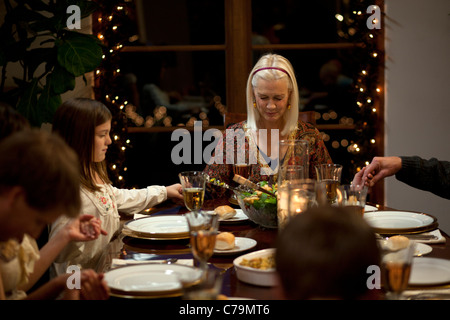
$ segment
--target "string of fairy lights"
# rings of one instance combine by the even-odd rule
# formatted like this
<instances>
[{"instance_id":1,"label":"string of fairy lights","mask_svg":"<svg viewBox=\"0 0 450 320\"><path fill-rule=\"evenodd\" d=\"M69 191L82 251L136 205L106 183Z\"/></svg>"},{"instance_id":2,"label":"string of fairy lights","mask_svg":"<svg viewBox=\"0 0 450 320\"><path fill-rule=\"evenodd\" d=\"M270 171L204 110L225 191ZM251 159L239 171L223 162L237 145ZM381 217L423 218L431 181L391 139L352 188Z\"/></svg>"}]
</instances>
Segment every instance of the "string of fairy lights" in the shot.
<instances>
[{"instance_id":1,"label":"string of fairy lights","mask_svg":"<svg viewBox=\"0 0 450 320\"><path fill-rule=\"evenodd\" d=\"M354 24L358 32L355 33L353 41L357 41L363 43L363 47L361 51L360 62L361 69L356 79L355 88L357 94L356 101L357 109L360 115L360 119L356 124L356 133L357 139L349 152L355 155L354 164L358 171L364 166L368 165L373 157L382 154L378 133L380 129L379 124L380 112L382 112L383 79L382 74L384 66L384 53L380 45L380 39L382 39L382 28L369 27L370 23L372 26L381 25L381 21L379 21L368 12L374 12L381 7L374 6L372 1L363 1L359 0L359 7L352 11ZM368 19L372 19L368 24Z\"/></svg>"},{"instance_id":2,"label":"string of fairy lights","mask_svg":"<svg viewBox=\"0 0 450 320\"><path fill-rule=\"evenodd\" d=\"M374 1L361 0L350 1L348 7L352 9L345 15L337 13L335 17L341 23L337 34L346 42L352 42L359 47L354 53L353 61L359 68L354 77L353 91L355 96L357 115L356 119L344 117L340 118L340 124L355 125L355 130L345 140L345 145L341 142L341 146L346 148L351 157L352 168L349 170L354 173L370 163L374 156L382 154L380 132L379 118L382 111L383 85L382 75L384 63L384 53L380 45L380 39L382 39L382 28L369 28L369 24L375 26L380 23L370 12L374 12L381 7L382 1L376 1L380 6L373 5ZM339 143L332 147L338 147Z\"/></svg>"},{"instance_id":3,"label":"string of fairy lights","mask_svg":"<svg viewBox=\"0 0 450 320\"><path fill-rule=\"evenodd\" d=\"M104 103L110 110L113 116L111 130L111 135L113 142L108 148L107 159L109 176L113 184L119 187L125 186L127 168L125 162L125 153L127 148L131 147L131 142L127 135L127 118L125 112L128 101L127 93L124 91L123 80L123 76L120 69L120 60L119 53L126 43L130 41L130 37L136 34L134 14L135 12L134 2L131 0L124 0L120 1L112 0L106 1L98 1L100 8L93 16L93 32L103 45L103 50L102 63L95 71L95 91L96 99Z\"/></svg>"},{"instance_id":4,"label":"string of fairy lights","mask_svg":"<svg viewBox=\"0 0 450 320\"><path fill-rule=\"evenodd\" d=\"M173 125L167 111L163 106L155 109L154 117L147 119L139 118L122 85L123 75L121 74L119 53L126 43L133 42L137 33L134 0L110 1L99 1L100 9L93 16L94 21L93 31L104 47L103 62L95 71L95 88L96 98L106 104L113 114L112 131L113 143L110 147L108 153L109 172L114 184L121 186L125 184L127 168L125 164L125 150L131 146L131 142L127 135L127 127L130 120L133 126L169 126ZM371 29L367 27L366 22L369 16L366 11L373 1L361 0L353 0L349 5L352 9L349 14L345 16L337 14L336 19L342 23L337 34L345 41L360 44L354 58L360 69L356 77L353 88L356 98L356 107L358 115L356 119L341 118L341 123L351 121L355 126L355 130L345 146L352 157L353 172L357 171L369 163L374 156L381 154L377 133L377 124L382 103L383 85L380 80L384 58L384 52L379 47L379 39L382 34L382 29ZM219 100L215 99L215 107L225 113L225 107ZM378 22L372 21L373 25Z\"/></svg>"}]
</instances>

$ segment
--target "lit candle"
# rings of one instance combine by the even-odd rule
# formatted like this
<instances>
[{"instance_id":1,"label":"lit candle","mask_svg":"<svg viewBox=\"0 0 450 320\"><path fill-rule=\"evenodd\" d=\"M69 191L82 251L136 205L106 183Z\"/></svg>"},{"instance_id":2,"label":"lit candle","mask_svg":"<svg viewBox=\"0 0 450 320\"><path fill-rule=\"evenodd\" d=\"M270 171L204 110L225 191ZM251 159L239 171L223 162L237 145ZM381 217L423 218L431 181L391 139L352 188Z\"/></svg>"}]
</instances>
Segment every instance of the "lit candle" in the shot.
<instances>
[{"instance_id":1,"label":"lit candle","mask_svg":"<svg viewBox=\"0 0 450 320\"><path fill-rule=\"evenodd\" d=\"M285 185L278 187L277 196L277 210L278 226L279 228L283 228L288 218L288 200L289 196L288 191L288 187Z\"/></svg>"},{"instance_id":2,"label":"lit candle","mask_svg":"<svg viewBox=\"0 0 450 320\"><path fill-rule=\"evenodd\" d=\"M305 210L307 207L308 200L305 196L303 191L302 193L302 190L297 189L295 190L291 190L294 192L291 192L289 200L289 211L291 216L298 214Z\"/></svg>"}]
</instances>

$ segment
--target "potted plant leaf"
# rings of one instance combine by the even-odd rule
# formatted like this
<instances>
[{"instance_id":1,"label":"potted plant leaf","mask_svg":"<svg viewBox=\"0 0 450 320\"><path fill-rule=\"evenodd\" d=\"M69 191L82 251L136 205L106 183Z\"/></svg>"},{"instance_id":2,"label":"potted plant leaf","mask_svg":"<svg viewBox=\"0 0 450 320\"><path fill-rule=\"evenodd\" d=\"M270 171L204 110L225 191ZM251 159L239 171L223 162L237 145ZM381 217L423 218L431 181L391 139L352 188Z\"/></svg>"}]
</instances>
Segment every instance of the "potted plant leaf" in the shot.
<instances>
[{"instance_id":1,"label":"potted plant leaf","mask_svg":"<svg viewBox=\"0 0 450 320\"><path fill-rule=\"evenodd\" d=\"M92 35L81 33L76 29L69 29L68 24L72 13L67 11L69 6L76 5L80 19L88 16L94 12L98 6L94 1L80 0L76 1L60 0L4 0L6 14L0 29L0 64L1 68L0 89L0 100L5 101L12 105L29 120L33 126L39 126L45 122L51 122L55 111L61 103L61 94L74 89L76 77L82 76L86 83L85 73L93 71L102 61L102 47L100 41ZM21 77L13 77L15 88L6 91L5 82L9 76L7 66L11 63L19 63L21 70Z\"/></svg>"}]
</instances>

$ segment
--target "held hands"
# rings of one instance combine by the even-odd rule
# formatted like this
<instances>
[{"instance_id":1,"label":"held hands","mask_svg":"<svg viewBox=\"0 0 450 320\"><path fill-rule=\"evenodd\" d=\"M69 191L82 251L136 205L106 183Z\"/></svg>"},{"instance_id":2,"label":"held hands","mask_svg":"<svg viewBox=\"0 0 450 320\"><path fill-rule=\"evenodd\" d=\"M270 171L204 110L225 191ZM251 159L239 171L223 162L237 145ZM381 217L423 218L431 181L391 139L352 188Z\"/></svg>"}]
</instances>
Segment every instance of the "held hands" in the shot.
<instances>
[{"instance_id":1,"label":"held hands","mask_svg":"<svg viewBox=\"0 0 450 320\"><path fill-rule=\"evenodd\" d=\"M104 300L109 298L109 288L104 278L103 272L98 274L94 271L90 269L88 270L83 270L81 274L81 285L80 300Z\"/></svg>"},{"instance_id":2,"label":"held hands","mask_svg":"<svg viewBox=\"0 0 450 320\"><path fill-rule=\"evenodd\" d=\"M62 298L64 300L105 300L109 298L109 294L110 290L104 278L104 273L97 273L91 269L81 270L80 286L79 290L75 288L71 289L66 285L68 284L64 283L64 292ZM61 276L66 280L67 275Z\"/></svg>"},{"instance_id":3,"label":"held hands","mask_svg":"<svg viewBox=\"0 0 450 320\"><path fill-rule=\"evenodd\" d=\"M97 239L101 235L107 235L107 232L101 228L101 220L98 218L93 217L95 216L84 214L86 215L82 215L68 223L65 227L69 235L70 241L88 241Z\"/></svg>"},{"instance_id":4,"label":"held hands","mask_svg":"<svg viewBox=\"0 0 450 320\"><path fill-rule=\"evenodd\" d=\"M402 166L402 162L400 157L374 157L372 161L369 165L358 172L355 176L352 183L355 184L364 184L372 188L377 182L386 177L391 176L395 174L400 170Z\"/></svg>"},{"instance_id":5,"label":"held hands","mask_svg":"<svg viewBox=\"0 0 450 320\"><path fill-rule=\"evenodd\" d=\"M169 198L173 198L183 200L182 186L178 183L179 184L174 184L166 187L167 193L167 197Z\"/></svg>"},{"instance_id":6,"label":"held hands","mask_svg":"<svg viewBox=\"0 0 450 320\"><path fill-rule=\"evenodd\" d=\"M364 174L366 171L367 167L363 167L360 171L355 174L354 179L353 177L352 185L365 185L370 186L368 181L368 178L364 179Z\"/></svg>"}]
</instances>

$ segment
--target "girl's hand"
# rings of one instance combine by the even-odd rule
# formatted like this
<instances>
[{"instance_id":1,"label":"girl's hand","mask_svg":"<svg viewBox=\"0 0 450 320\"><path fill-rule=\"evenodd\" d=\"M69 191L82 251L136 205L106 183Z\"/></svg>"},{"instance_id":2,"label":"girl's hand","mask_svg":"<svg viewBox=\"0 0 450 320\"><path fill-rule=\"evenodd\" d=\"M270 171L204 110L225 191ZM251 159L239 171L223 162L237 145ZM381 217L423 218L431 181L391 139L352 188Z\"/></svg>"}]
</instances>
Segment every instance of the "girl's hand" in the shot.
<instances>
[{"instance_id":1,"label":"girl's hand","mask_svg":"<svg viewBox=\"0 0 450 320\"><path fill-rule=\"evenodd\" d=\"M81 215L81 216L73 220L66 225L69 235L71 241L88 241L96 239L101 235L107 235L107 232L101 228L101 220L91 215Z\"/></svg>"},{"instance_id":2,"label":"girl's hand","mask_svg":"<svg viewBox=\"0 0 450 320\"><path fill-rule=\"evenodd\" d=\"M97 274L93 269L82 270L81 277L81 285L80 300L105 300L109 298L109 288L104 278L104 274Z\"/></svg>"},{"instance_id":3,"label":"girl's hand","mask_svg":"<svg viewBox=\"0 0 450 320\"><path fill-rule=\"evenodd\" d=\"M62 275L57 278L61 278L60 282L63 287L63 291L62 300L105 300L109 298L109 287L104 279L104 275L96 273L93 269L86 269L81 271L80 276L80 288L73 288L69 289L67 285L67 281L68 275Z\"/></svg>"},{"instance_id":4,"label":"girl's hand","mask_svg":"<svg viewBox=\"0 0 450 320\"><path fill-rule=\"evenodd\" d=\"M166 187L167 193L167 197L170 198L180 199L183 200L182 186L178 183L179 184L174 184Z\"/></svg>"}]
</instances>

